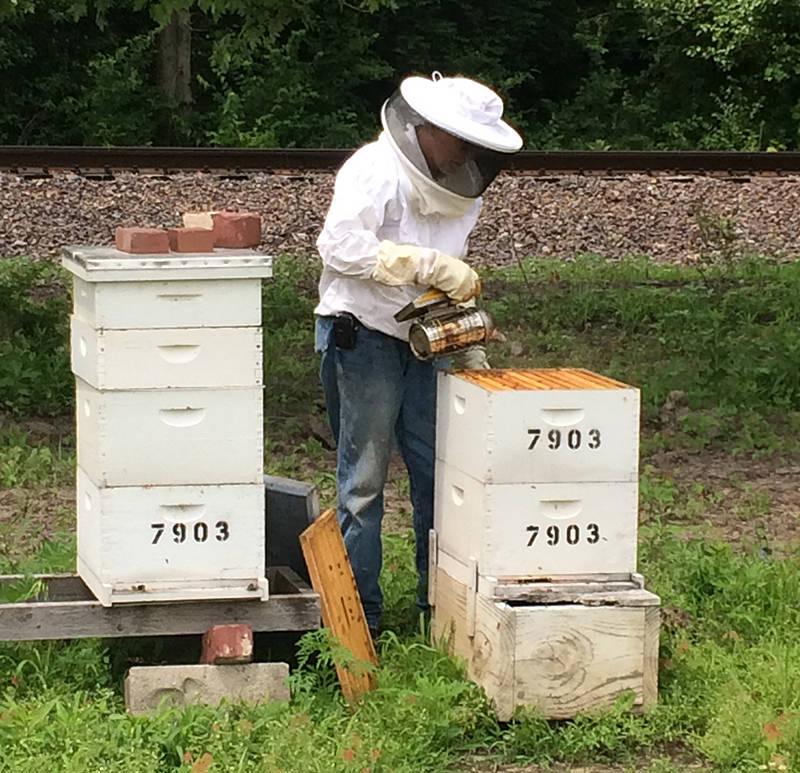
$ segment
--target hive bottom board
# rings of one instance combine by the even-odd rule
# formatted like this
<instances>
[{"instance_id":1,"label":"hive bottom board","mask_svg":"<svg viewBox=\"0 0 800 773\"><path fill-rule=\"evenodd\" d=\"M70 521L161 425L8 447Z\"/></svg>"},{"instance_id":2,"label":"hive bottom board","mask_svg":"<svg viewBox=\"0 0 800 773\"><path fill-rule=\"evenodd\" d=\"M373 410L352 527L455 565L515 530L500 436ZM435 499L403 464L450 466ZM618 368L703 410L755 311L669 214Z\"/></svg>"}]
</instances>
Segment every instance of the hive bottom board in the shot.
<instances>
[{"instance_id":1,"label":"hive bottom board","mask_svg":"<svg viewBox=\"0 0 800 773\"><path fill-rule=\"evenodd\" d=\"M634 707L643 707L656 701L660 613L658 596L642 589L598 594L593 600L584 592L571 603L522 605L475 594L466 586L438 567L432 585L432 635L437 642L445 640L451 653L466 659L468 677L483 687L494 706L499 720L508 721L519 706L534 706L547 718L566 718L611 704L623 691L632 690L635 696Z\"/></svg>"},{"instance_id":2,"label":"hive bottom board","mask_svg":"<svg viewBox=\"0 0 800 773\"><path fill-rule=\"evenodd\" d=\"M320 627L320 596L289 567L268 567L266 573L270 588L269 600L204 600L179 603L163 602L103 606L80 578L74 574L44 575L0 575L0 590L11 585L15 590L15 597L23 587L29 590L30 595L14 603L0 603L0 641L15 641L96 637L112 638L201 634L218 624L247 624L256 632L309 631Z\"/></svg>"}]
</instances>

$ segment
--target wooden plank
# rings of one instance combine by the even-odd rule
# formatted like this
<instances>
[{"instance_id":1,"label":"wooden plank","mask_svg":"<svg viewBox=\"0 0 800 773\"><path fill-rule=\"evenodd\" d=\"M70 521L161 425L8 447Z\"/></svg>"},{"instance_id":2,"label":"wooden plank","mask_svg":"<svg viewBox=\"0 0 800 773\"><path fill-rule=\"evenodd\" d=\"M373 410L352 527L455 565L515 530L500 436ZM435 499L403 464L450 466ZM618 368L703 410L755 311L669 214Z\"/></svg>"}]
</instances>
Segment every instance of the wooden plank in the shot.
<instances>
[{"instance_id":1,"label":"wooden plank","mask_svg":"<svg viewBox=\"0 0 800 773\"><path fill-rule=\"evenodd\" d=\"M593 572L585 574L571 574L530 577L516 575L510 576L496 575L495 578L498 583L508 585L528 585L585 582L636 582L637 574L628 572L613 573Z\"/></svg>"},{"instance_id":2,"label":"wooden plank","mask_svg":"<svg viewBox=\"0 0 800 773\"><path fill-rule=\"evenodd\" d=\"M300 535L300 540L313 587L320 595L322 620L342 646L348 649L358 663L377 666L378 662L373 642L367 625L352 569L346 551L335 509L329 509ZM356 699L366 691L374 689L376 683L373 669L364 670L342 662L337 659L336 666L343 693L348 701Z\"/></svg>"},{"instance_id":3,"label":"wooden plank","mask_svg":"<svg viewBox=\"0 0 800 773\"><path fill-rule=\"evenodd\" d=\"M472 652L468 662L468 675L484 687L494 706L499 721L510 720L518 703L514 692L517 681L517 661L515 655L518 621L516 610L483 596L478 596L477 615L475 635L472 641Z\"/></svg>"},{"instance_id":4,"label":"wooden plank","mask_svg":"<svg viewBox=\"0 0 800 773\"><path fill-rule=\"evenodd\" d=\"M212 601L173 603L130 604L105 607L92 597L79 577L68 575L33 575L44 583L50 592L49 600L31 600L19 603L0 604L0 641L13 641L91 637L161 636L187 634L201 634L215 625L227 623L243 623L260 632L313 630L319 627L320 611L320 597L291 570L278 567L268 570L277 592L266 601L252 599L233 601ZM18 581L25 576L0 576L0 583L6 584Z\"/></svg>"},{"instance_id":5,"label":"wooden plank","mask_svg":"<svg viewBox=\"0 0 800 773\"><path fill-rule=\"evenodd\" d=\"M471 594L467 584L460 582L438 567L435 583L436 593L432 617L432 637L435 644L446 649L450 654L465 658L468 677L482 686L493 704L498 717L502 721L509 720L516 706L513 693L515 661L514 657L515 619L513 612L485 597L478 595L475 599L475 626L474 635L470 636L467 610L472 602L469 598Z\"/></svg>"},{"instance_id":6,"label":"wooden plank","mask_svg":"<svg viewBox=\"0 0 800 773\"><path fill-rule=\"evenodd\" d=\"M446 643L450 652L466 659L468 677L484 688L501 722L510 719L518 706L535 705L547 719L561 719L609 705L625 690L634 690L636 710L655 702L657 695L659 624L659 597L641 588L583 594L566 602L525 604L501 601L479 593L476 600L474 636L469 636L469 608L471 591L468 582L453 577L439 566L435 583L436 594L432 622L434 641Z\"/></svg>"},{"instance_id":7,"label":"wooden plank","mask_svg":"<svg viewBox=\"0 0 800 773\"><path fill-rule=\"evenodd\" d=\"M624 690L634 690L636 705L642 705L645 637L644 632L644 609L608 606L588 607L573 605L545 606L517 607L516 673L514 696L518 704L534 703L547 718L569 718L596 708L610 705Z\"/></svg>"},{"instance_id":8,"label":"wooden plank","mask_svg":"<svg viewBox=\"0 0 800 773\"><path fill-rule=\"evenodd\" d=\"M493 589L493 596L497 599L515 602L532 603L581 603L584 595L590 597L596 594L598 598L639 589L633 582L621 582L597 583L567 583L514 585L498 584Z\"/></svg>"},{"instance_id":9,"label":"wooden plank","mask_svg":"<svg viewBox=\"0 0 800 773\"><path fill-rule=\"evenodd\" d=\"M642 703L645 707L656 703L658 692L658 672L660 629L660 608L656 606L645 609L644 658L644 673L643 678Z\"/></svg>"}]
</instances>

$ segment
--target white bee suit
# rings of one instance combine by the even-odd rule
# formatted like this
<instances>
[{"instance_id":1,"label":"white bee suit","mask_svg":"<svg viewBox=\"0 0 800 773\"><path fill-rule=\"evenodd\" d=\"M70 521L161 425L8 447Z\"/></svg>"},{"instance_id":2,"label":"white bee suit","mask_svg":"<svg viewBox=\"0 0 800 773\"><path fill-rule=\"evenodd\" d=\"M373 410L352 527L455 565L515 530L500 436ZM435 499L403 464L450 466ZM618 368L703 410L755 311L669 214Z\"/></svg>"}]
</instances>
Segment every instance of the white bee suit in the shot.
<instances>
[{"instance_id":1,"label":"white bee suit","mask_svg":"<svg viewBox=\"0 0 800 773\"><path fill-rule=\"evenodd\" d=\"M444 192L437 199L428 190L426 196L423 179L412 182L407 165L384 131L376 141L362 147L347 160L337 175L333 199L316 245L323 260L323 270L319 285L320 300L314 314L327 317L343 312L352 313L366 327L407 341L410 323L396 323L393 315L427 288L418 285L390 286L373 280L382 240L404 245L416 245L458 258L466 255L469 235L478 220L482 198L469 199ZM462 214L454 217L446 203L459 200L467 202Z\"/></svg>"}]
</instances>

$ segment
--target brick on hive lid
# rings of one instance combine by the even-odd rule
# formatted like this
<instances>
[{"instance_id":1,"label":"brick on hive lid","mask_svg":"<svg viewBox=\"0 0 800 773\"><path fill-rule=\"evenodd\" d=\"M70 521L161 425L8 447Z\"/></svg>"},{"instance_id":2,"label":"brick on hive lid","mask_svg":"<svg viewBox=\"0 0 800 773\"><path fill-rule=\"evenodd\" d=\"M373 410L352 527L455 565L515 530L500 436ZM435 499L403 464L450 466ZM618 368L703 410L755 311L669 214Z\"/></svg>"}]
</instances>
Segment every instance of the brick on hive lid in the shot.
<instances>
[{"instance_id":1,"label":"brick on hive lid","mask_svg":"<svg viewBox=\"0 0 800 773\"><path fill-rule=\"evenodd\" d=\"M202 212L191 212L183 213L182 218L183 226L193 228L202 228L212 230L214 226L213 216L217 211L204 211Z\"/></svg>"},{"instance_id":2,"label":"brick on hive lid","mask_svg":"<svg viewBox=\"0 0 800 773\"><path fill-rule=\"evenodd\" d=\"M254 212L226 211L213 212L214 234L214 246L232 248L247 248L259 246L261 240L261 219L259 214Z\"/></svg>"},{"instance_id":3,"label":"brick on hive lid","mask_svg":"<svg viewBox=\"0 0 800 773\"><path fill-rule=\"evenodd\" d=\"M181 227L168 230L169 246L172 251L186 253L208 253L213 251L214 243L214 235L211 229L199 227Z\"/></svg>"},{"instance_id":4,"label":"brick on hive lid","mask_svg":"<svg viewBox=\"0 0 800 773\"><path fill-rule=\"evenodd\" d=\"M161 254L169 252L169 238L166 230L157 228L127 227L117 227L115 231L115 246L119 251L137 254Z\"/></svg>"}]
</instances>

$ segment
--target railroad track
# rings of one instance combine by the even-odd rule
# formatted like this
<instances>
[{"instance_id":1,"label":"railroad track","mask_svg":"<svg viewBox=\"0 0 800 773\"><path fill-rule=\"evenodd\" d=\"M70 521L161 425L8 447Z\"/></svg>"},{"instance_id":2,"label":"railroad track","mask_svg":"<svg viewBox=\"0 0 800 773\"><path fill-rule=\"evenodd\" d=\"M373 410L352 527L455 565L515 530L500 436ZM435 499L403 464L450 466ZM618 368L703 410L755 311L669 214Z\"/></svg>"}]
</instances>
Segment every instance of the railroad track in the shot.
<instances>
[{"instance_id":1,"label":"railroad track","mask_svg":"<svg viewBox=\"0 0 800 773\"><path fill-rule=\"evenodd\" d=\"M203 172L231 175L245 175L259 172L276 173L329 172L335 170L352 151L348 149L268 149L154 147L0 146L0 171L29 176L47 176L54 172L70 171L79 175L108 177L121 172L167 175L183 172ZM800 177L800 152L645 151L524 151L510 158L506 169L513 173L543 176L582 175L616 177L636 174L678 176L709 176L746 180L752 177Z\"/></svg>"}]
</instances>

